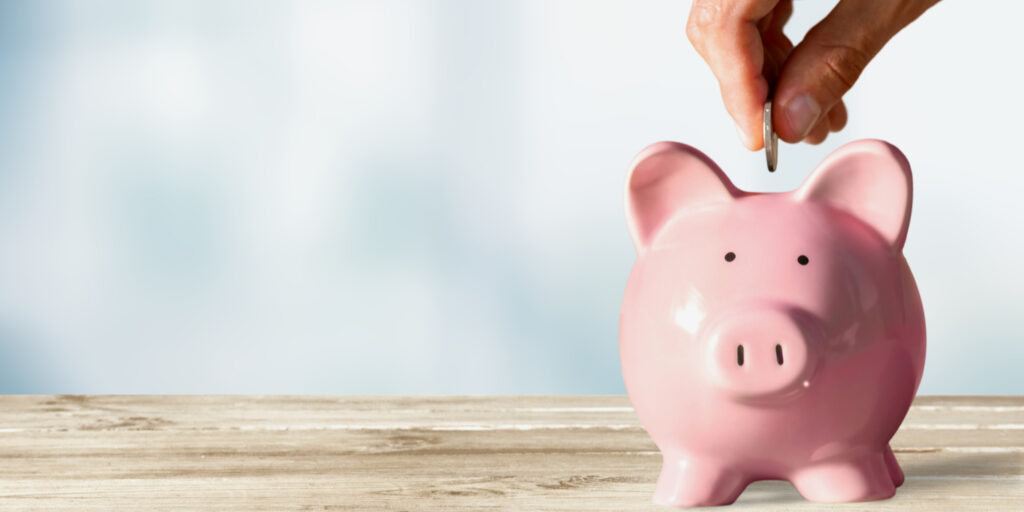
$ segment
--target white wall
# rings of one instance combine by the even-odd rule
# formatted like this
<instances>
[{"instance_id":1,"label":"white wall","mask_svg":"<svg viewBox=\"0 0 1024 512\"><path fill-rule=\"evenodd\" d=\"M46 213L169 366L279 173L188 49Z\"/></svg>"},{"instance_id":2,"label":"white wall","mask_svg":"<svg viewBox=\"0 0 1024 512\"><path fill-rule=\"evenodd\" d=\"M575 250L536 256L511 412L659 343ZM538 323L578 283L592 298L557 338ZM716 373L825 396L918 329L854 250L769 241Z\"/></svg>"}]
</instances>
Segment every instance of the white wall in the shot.
<instances>
[{"instance_id":1,"label":"white wall","mask_svg":"<svg viewBox=\"0 0 1024 512\"><path fill-rule=\"evenodd\" d=\"M633 256L622 213L623 177L631 157L649 142L671 138L693 144L715 159L741 188L770 191L794 188L824 155L850 139L885 138L901 147L915 168L915 207L906 252L924 297L930 344L922 393L1023 393L1024 251L1020 120L1023 116L1018 35L1024 4L1000 3L998 15L966 2L943 2L888 44L848 97L850 125L820 146L783 146L778 173L765 173L762 154L743 151L718 97L717 84L682 35L688 3L669 1L372 1L335 2L64 2L5 4L0 8L0 254L0 392L348 393L622 393L617 354L617 308ZM790 35L800 35L829 9L828 2L797 1Z\"/></svg>"}]
</instances>

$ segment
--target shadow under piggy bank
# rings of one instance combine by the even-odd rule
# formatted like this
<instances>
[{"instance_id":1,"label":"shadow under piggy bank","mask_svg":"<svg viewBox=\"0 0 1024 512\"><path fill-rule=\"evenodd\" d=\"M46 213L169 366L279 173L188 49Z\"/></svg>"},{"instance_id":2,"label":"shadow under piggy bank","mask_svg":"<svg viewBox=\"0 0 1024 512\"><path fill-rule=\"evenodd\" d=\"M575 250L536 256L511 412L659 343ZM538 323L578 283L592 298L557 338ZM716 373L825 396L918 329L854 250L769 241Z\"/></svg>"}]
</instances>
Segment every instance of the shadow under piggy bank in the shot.
<instances>
[{"instance_id":1,"label":"shadow under piggy bank","mask_svg":"<svg viewBox=\"0 0 1024 512\"><path fill-rule=\"evenodd\" d=\"M843 511L877 510L883 502L919 501L921 496L977 495L982 500L986 495L999 494L997 489L1002 486L1010 487L1019 485L1019 481L1006 476L1018 474L1024 465L1024 454L1012 452L968 451L951 453L940 448L917 450L904 452L897 450L897 457L905 472L906 480L896 495L889 500L843 504ZM783 481L759 481L749 485L731 508L757 510L770 505L814 505L803 498L790 483ZM994 487L979 488L979 482L994 484Z\"/></svg>"}]
</instances>

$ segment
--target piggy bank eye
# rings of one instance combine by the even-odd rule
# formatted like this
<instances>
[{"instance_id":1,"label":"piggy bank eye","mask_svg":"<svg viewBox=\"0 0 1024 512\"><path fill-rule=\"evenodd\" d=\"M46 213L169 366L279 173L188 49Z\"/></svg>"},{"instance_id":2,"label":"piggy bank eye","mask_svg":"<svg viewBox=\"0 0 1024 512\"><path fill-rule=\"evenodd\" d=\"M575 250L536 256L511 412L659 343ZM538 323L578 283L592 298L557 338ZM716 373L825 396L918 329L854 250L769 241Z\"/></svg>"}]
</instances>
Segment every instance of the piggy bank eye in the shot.
<instances>
[{"instance_id":1,"label":"piggy bank eye","mask_svg":"<svg viewBox=\"0 0 1024 512\"><path fill-rule=\"evenodd\" d=\"M801 265L807 265L809 262L809 258L805 255L800 255L797 259L798 263Z\"/></svg>"},{"instance_id":2,"label":"piggy bank eye","mask_svg":"<svg viewBox=\"0 0 1024 512\"><path fill-rule=\"evenodd\" d=\"M726 253L724 259L728 262L732 262L736 257L735 253L730 251Z\"/></svg>"}]
</instances>

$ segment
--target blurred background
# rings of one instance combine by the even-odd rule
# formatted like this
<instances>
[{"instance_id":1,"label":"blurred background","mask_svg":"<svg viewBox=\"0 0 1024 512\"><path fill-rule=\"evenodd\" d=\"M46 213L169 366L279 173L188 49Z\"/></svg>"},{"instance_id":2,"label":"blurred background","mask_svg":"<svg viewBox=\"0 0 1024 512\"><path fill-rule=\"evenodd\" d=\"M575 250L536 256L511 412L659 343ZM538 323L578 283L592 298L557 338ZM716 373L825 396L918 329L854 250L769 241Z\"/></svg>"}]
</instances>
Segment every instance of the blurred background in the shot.
<instances>
[{"instance_id":1,"label":"blurred background","mask_svg":"<svg viewBox=\"0 0 1024 512\"><path fill-rule=\"evenodd\" d=\"M779 173L767 174L762 154L742 149L710 73L683 36L689 1L446 0L286 1L132 1L1 2L0 17L0 393L623 393L617 348L618 308L634 255L625 225L622 193L628 162L647 143L667 139L687 142L710 154L742 189L778 192L796 187L824 156L848 140L869 137L889 140L905 151L915 170L914 215L905 252L923 293L930 346L922 394L1024 394L1024 250L1020 119L1024 119L1019 35L1024 3L942 2L889 43L848 96L850 123L820 146L782 146ZM797 39L836 2L798 0L788 34Z\"/></svg>"}]
</instances>

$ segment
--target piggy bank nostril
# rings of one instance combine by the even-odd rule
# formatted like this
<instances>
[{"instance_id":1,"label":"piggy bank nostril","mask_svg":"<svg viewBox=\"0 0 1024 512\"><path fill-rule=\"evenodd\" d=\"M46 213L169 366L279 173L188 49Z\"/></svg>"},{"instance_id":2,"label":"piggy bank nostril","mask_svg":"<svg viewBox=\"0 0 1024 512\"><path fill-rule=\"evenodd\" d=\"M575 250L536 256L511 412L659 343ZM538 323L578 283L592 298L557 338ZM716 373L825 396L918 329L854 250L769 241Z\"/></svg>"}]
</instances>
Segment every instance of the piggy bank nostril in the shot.
<instances>
[{"instance_id":1,"label":"piggy bank nostril","mask_svg":"<svg viewBox=\"0 0 1024 512\"><path fill-rule=\"evenodd\" d=\"M737 362L738 366L743 366L744 362L744 350L743 345L738 345L737 348Z\"/></svg>"},{"instance_id":2,"label":"piggy bank nostril","mask_svg":"<svg viewBox=\"0 0 1024 512\"><path fill-rule=\"evenodd\" d=\"M780 366L784 364L783 352L782 348L780 344L776 344L775 347L775 353L777 362Z\"/></svg>"}]
</instances>

